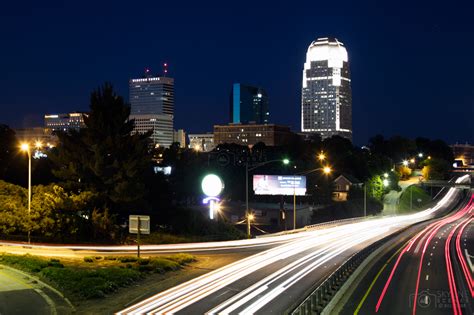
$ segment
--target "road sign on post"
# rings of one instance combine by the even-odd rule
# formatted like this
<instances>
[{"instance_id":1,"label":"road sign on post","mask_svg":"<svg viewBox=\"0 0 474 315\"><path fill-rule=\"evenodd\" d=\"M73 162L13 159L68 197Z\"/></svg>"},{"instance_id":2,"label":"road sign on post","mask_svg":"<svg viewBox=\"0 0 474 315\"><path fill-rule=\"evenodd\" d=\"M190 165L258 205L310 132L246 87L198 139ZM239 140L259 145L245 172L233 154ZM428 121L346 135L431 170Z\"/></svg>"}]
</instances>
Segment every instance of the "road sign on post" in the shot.
<instances>
[{"instance_id":1,"label":"road sign on post","mask_svg":"<svg viewBox=\"0 0 474 315\"><path fill-rule=\"evenodd\" d=\"M133 234L137 234L137 256L140 257L140 235L143 234L150 234L150 218L149 216L137 215L130 215L129 218L129 233Z\"/></svg>"}]
</instances>

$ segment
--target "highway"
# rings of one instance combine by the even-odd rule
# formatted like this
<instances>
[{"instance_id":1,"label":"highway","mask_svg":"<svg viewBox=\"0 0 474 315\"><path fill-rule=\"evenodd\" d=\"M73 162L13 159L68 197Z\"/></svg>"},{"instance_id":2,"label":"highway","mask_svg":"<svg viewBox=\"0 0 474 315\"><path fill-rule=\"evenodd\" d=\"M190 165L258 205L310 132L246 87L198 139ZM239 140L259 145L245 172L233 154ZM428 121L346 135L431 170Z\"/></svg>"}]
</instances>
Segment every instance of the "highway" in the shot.
<instances>
[{"instance_id":1,"label":"highway","mask_svg":"<svg viewBox=\"0 0 474 315\"><path fill-rule=\"evenodd\" d=\"M352 254L384 237L409 226L449 211L461 199L461 192L452 187L439 202L431 208L415 214L374 219L318 230L298 233L299 235L286 240L284 244L278 245L167 290L118 312L118 314L153 314L168 313L191 314L215 314L219 313L228 314L246 313L263 314L273 313L277 314L284 313L309 292L312 288L323 280Z\"/></svg>"},{"instance_id":2,"label":"highway","mask_svg":"<svg viewBox=\"0 0 474 315\"><path fill-rule=\"evenodd\" d=\"M357 290L347 293L351 295L341 311L342 314L456 314L474 314L473 262L474 244L474 195L471 195L459 210L445 217L420 227L407 241L380 255L373 269L369 271L357 286Z\"/></svg>"}]
</instances>

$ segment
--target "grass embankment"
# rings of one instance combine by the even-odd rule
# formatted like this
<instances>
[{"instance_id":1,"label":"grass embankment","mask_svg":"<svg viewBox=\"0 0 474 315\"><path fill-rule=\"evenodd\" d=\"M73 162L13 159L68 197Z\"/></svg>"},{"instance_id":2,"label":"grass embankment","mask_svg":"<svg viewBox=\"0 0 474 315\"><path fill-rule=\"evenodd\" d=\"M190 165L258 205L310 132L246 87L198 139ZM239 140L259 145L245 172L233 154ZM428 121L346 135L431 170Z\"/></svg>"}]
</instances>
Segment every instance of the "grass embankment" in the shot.
<instances>
[{"instance_id":1,"label":"grass embankment","mask_svg":"<svg viewBox=\"0 0 474 315\"><path fill-rule=\"evenodd\" d=\"M162 273L179 269L188 263L195 261L195 257L187 254L177 254L168 256L144 258L108 256L103 256L86 257L82 260L72 259L50 259L29 255L0 254L0 263L33 274L62 292L73 301L103 297L116 291L121 287L125 287L143 278L149 273Z\"/></svg>"},{"instance_id":2,"label":"grass embankment","mask_svg":"<svg viewBox=\"0 0 474 315\"><path fill-rule=\"evenodd\" d=\"M432 200L430 195L423 189L414 185L410 185L401 195L398 209L399 213L406 213L418 211L426 208ZM413 205L410 207L410 203ZM412 209L410 212L410 208Z\"/></svg>"}]
</instances>

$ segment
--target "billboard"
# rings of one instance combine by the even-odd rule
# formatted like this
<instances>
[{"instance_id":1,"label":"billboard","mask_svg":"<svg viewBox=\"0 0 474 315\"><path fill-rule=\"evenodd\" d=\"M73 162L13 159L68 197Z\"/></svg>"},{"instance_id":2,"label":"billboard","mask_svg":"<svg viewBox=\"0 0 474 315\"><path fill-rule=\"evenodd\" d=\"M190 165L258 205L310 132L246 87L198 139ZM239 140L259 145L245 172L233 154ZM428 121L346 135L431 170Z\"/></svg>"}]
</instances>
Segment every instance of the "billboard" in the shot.
<instances>
[{"instance_id":1,"label":"billboard","mask_svg":"<svg viewBox=\"0 0 474 315\"><path fill-rule=\"evenodd\" d=\"M299 196L304 196L306 193L306 176L294 175L253 175L253 190L256 195L291 195L295 194Z\"/></svg>"}]
</instances>

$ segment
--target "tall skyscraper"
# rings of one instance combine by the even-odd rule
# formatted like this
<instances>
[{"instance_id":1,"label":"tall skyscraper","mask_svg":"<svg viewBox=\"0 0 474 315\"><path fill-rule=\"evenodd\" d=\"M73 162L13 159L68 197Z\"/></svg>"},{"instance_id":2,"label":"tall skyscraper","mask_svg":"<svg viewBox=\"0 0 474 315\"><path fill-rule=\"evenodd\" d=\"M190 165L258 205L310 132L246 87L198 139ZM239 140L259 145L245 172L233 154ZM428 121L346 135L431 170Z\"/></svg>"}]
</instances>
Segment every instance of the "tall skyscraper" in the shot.
<instances>
[{"instance_id":1,"label":"tall skyscraper","mask_svg":"<svg viewBox=\"0 0 474 315\"><path fill-rule=\"evenodd\" d=\"M173 140L174 124L173 126L174 116L174 78L152 76L148 68L142 78L129 80L129 90L131 109L130 119L135 119L135 132L142 133L152 130L151 138L153 145L168 147L172 144Z\"/></svg>"},{"instance_id":2,"label":"tall skyscraper","mask_svg":"<svg viewBox=\"0 0 474 315\"><path fill-rule=\"evenodd\" d=\"M252 122L259 124L265 124L269 122L269 105L268 96L265 90L261 88L253 86L240 84L241 83L234 83L233 86L230 104L230 123L239 123L246 124Z\"/></svg>"},{"instance_id":3,"label":"tall skyscraper","mask_svg":"<svg viewBox=\"0 0 474 315\"><path fill-rule=\"evenodd\" d=\"M330 38L324 37L312 42L308 48L303 73L301 127L302 132L313 133L319 133L324 138L330 137L334 135L338 135L352 140L352 105L351 82L347 50L342 43L335 38Z\"/></svg>"}]
</instances>

